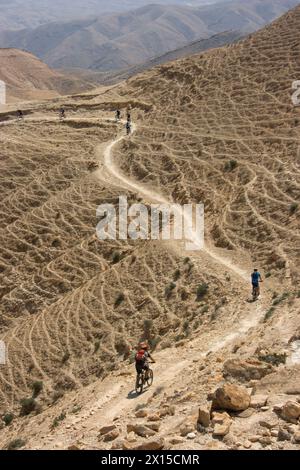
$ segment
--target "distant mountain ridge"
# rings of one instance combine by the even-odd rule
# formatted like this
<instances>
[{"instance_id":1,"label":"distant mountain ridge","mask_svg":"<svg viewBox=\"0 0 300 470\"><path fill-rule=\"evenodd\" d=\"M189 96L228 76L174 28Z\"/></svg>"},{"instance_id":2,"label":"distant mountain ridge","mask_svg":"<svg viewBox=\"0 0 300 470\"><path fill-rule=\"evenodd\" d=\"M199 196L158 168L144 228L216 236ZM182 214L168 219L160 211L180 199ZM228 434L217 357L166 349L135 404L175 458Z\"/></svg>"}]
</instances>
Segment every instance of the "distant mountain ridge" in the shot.
<instances>
[{"instance_id":1,"label":"distant mountain ridge","mask_svg":"<svg viewBox=\"0 0 300 470\"><path fill-rule=\"evenodd\" d=\"M45 24L34 29L0 32L0 47L15 47L28 50L39 57L52 67L59 68L70 68L74 67L97 70L103 72L126 69L144 63L153 58L182 47L194 41L201 39L206 39L216 34L226 31L253 32L300 2L296 0L237 0L194 8L189 6L175 6L151 4L128 12L65 22Z\"/></svg>"}]
</instances>

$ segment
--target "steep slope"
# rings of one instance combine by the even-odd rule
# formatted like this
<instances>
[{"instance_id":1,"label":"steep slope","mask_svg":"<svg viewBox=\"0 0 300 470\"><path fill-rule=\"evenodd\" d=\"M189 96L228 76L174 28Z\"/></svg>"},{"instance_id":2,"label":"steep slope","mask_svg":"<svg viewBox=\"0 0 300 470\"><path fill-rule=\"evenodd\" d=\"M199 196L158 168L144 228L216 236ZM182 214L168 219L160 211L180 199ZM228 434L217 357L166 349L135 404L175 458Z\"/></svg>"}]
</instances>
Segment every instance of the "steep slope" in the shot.
<instances>
[{"instance_id":1,"label":"steep slope","mask_svg":"<svg viewBox=\"0 0 300 470\"><path fill-rule=\"evenodd\" d=\"M236 0L229 2L202 7L150 5L124 13L71 21L46 24L34 29L9 32L2 31L0 35L0 44L4 47L16 47L28 50L39 57L52 67L59 68L68 68L72 67L89 68L101 71L119 70L143 63L149 59L181 47L193 41L207 38L218 33L230 30L245 32L250 32L256 30L297 4L299 0L251 0L245 3L244 0Z\"/></svg>"},{"instance_id":2,"label":"steep slope","mask_svg":"<svg viewBox=\"0 0 300 470\"><path fill-rule=\"evenodd\" d=\"M26 100L50 98L58 95L82 91L91 87L83 81L65 76L52 70L40 60L33 55L27 52L15 49L0 49L0 79L6 83L7 89L7 94L8 102L19 100Z\"/></svg>"}]
</instances>

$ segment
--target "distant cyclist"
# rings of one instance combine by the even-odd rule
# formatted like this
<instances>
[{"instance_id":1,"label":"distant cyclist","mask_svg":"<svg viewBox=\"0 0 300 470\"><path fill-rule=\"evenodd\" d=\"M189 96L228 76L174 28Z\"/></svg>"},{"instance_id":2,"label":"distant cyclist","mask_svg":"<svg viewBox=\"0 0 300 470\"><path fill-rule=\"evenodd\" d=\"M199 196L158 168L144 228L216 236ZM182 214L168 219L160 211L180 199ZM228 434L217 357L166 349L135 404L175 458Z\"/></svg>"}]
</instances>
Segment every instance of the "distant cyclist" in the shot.
<instances>
[{"instance_id":1,"label":"distant cyclist","mask_svg":"<svg viewBox=\"0 0 300 470\"><path fill-rule=\"evenodd\" d=\"M64 110L64 108L60 108L59 112L59 116L60 120L62 120L66 118L65 108Z\"/></svg>"},{"instance_id":2,"label":"distant cyclist","mask_svg":"<svg viewBox=\"0 0 300 470\"><path fill-rule=\"evenodd\" d=\"M121 118L121 112L118 108L118 110L116 110L116 115L115 113L116 121L119 122Z\"/></svg>"},{"instance_id":3,"label":"distant cyclist","mask_svg":"<svg viewBox=\"0 0 300 470\"><path fill-rule=\"evenodd\" d=\"M130 135L131 133L132 128L131 127L131 122L127 121L126 126L127 135Z\"/></svg>"},{"instance_id":4,"label":"distant cyclist","mask_svg":"<svg viewBox=\"0 0 300 470\"><path fill-rule=\"evenodd\" d=\"M262 282L263 282L262 279L261 275L256 268L251 275L252 289L253 300L257 299L260 294L260 288L259 283Z\"/></svg>"},{"instance_id":5,"label":"distant cyclist","mask_svg":"<svg viewBox=\"0 0 300 470\"><path fill-rule=\"evenodd\" d=\"M19 120L23 120L24 118L23 112L21 110L17 110L17 119Z\"/></svg>"},{"instance_id":6,"label":"distant cyclist","mask_svg":"<svg viewBox=\"0 0 300 470\"><path fill-rule=\"evenodd\" d=\"M149 347L148 343L144 342L140 344L139 349L136 354L135 359L136 370L137 374L138 374L142 373L145 369L146 373L146 377L149 370L149 360L151 360L154 364L155 362L149 351Z\"/></svg>"}]
</instances>

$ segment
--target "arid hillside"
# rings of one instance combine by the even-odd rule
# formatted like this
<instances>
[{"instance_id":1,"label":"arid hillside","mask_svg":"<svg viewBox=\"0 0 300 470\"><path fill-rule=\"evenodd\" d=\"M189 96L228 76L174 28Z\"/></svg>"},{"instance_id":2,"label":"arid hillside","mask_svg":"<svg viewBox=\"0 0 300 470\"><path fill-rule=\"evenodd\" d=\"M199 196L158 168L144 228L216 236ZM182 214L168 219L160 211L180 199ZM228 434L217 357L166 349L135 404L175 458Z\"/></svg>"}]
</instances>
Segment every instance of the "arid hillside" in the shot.
<instances>
[{"instance_id":1,"label":"arid hillside","mask_svg":"<svg viewBox=\"0 0 300 470\"><path fill-rule=\"evenodd\" d=\"M299 200L299 169L300 109L292 104L292 83L300 77L299 47L300 39L299 21L300 11L298 7L258 33L237 44L162 66L130 80L122 93L134 99L142 98L152 106L152 111L145 116L138 129L133 144L124 143L120 150L119 165L131 176L157 188L174 199L182 202L187 200L206 201L206 227L215 245L230 250L241 248L251 255L253 262L259 263L270 275L289 276L295 286L299 280L299 223L300 219Z\"/></svg>"},{"instance_id":2,"label":"arid hillside","mask_svg":"<svg viewBox=\"0 0 300 470\"><path fill-rule=\"evenodd\" d=\"M0 366L0 412L3 423L0 432L1 448L54 449L70 448L95 449L298 449L300 440L300 396L299 187L300 108L292 105L292 82L299 79L300 6L271 25L239 43L169 63L109 88L26 106L24 121L17 121L13 112L0 113L1 124L0 179L1 196L0 211L0 338L7 346L7 363ZM130 203L205 202L205 247L199 251L186 251L184 242L154 240L98 240L96 209L102 202L117 205L119 195L127 195ZM135 373L131 358L139 340L148 339L157 362L154 366L154 385L138 396L134 393ZM250 275L255 265L263 275L262 296L252 303ZM133 121L132 134L127 137L123 122L115 123L114 112L118 107L124 115L130 107ZM56 111L63 104L67 118L60 122ZM223 395L234 397L230 406Z\"/></svg>"},{"instance_id":3,"label":"arid hillside","mask_svg":"<svg viewBox=\"0 0 300 470\"><path fill-rule=\"evenodd\" d=\"M7 48L9 49L0 49L0 79L6 83L7 87L7 94L8 102L13 102L23 100L37 100L53 98L53 97L70 93L79 92L90 88L89 84L77 79L70 78L50 69L46 64L30 53L16 49Z\"/></svg>"}]
</instances>

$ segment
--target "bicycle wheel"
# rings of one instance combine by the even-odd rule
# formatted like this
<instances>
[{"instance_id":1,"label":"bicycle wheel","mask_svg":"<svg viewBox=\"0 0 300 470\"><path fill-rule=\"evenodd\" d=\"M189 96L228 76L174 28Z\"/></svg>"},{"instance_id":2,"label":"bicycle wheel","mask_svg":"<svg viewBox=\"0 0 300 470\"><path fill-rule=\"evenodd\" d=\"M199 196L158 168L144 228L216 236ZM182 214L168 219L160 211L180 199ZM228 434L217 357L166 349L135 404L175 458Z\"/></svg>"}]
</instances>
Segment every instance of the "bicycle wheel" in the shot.
<instances>
[{"instance_id":1,"label":"bicycle wheel","mask_svg":"<svg viewBox=\"0 0 300 470\"><path fill-rule=\"evenodd\" d=\"M137 394L141 394L143 391L144 382L144 378L143 374L138 374L136 378L136 388L135 386L136 392Z\"/></svg>"},{"instance_id":2,"label":"bicycle wheel","mask_svg":"<svg viewBox=\"0 0 300 470\"><path fill-rule=\"evenodd\" d=\"M154 377L153 372L150 368L148 372L147 383L149 387L153 384L153 379Z\"/></svg>"}]
</instances>

